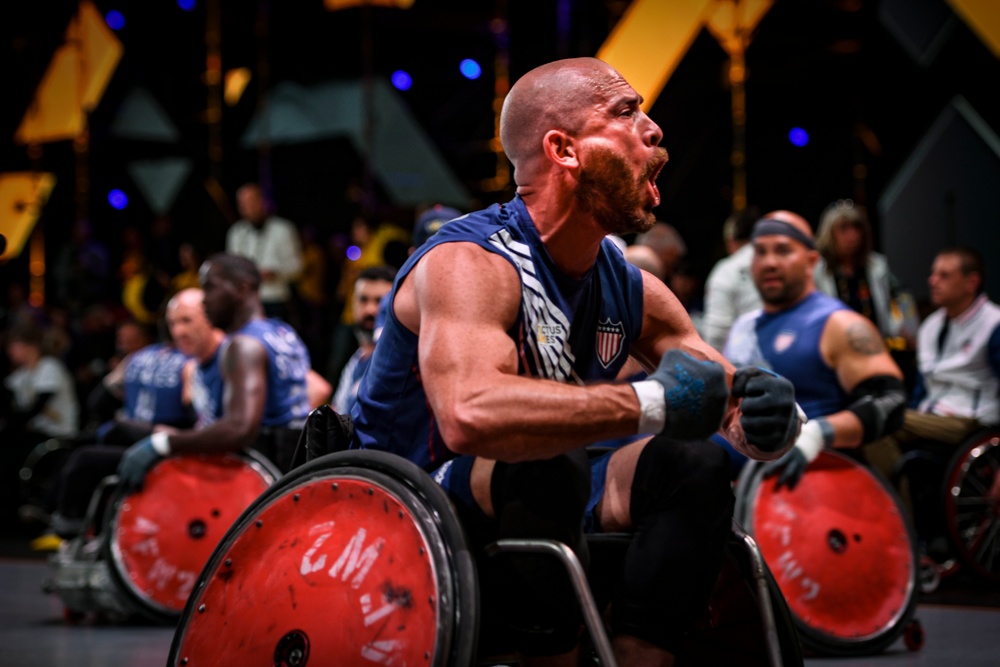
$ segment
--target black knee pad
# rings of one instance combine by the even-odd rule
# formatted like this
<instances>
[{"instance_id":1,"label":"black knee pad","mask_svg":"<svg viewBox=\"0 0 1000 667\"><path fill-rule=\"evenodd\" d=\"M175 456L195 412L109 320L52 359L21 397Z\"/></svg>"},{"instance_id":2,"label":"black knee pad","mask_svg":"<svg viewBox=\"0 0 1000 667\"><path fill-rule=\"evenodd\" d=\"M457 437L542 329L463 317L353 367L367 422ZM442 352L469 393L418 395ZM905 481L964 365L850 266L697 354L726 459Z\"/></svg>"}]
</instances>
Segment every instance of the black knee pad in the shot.
<instances>
[{"instance_id":1,"label":"black knee pad","mask_svg":"<svg viewBox=\"0 0 1000 667\"><path fill-rule=\"evenodd\" d=\"M491 482L491 493L496 517L498 538L551 539L565 543L573 550L586 569L589 560L582 529L582 522L590 490L589 462L585 451L579 450L547 460L509 464L496 463ZM564 653L576 646L581 628L580 607L564 566L555 556L531 554L504 554L498 571L507 592L503 601L507 622L517 649L527 655L544 656Z\"/></svg>"},{"instance_id":2,"label":"black knee pad","mask_svg":"<svg viewBox=\"0 0 1000 667\"><path fill-rule=\"evenodd\" d=\"M613 601L612 626L615 633L635 636L668 650L673 649L688 623L703 611L721 567L725 545L730 533L734 500L730 480L728 455L721 447L709 441L686 442L655 438L644 448L638 460L630 496L630 508L635 534L626 556L623 581Z\"/></svg>"}]
</instances>

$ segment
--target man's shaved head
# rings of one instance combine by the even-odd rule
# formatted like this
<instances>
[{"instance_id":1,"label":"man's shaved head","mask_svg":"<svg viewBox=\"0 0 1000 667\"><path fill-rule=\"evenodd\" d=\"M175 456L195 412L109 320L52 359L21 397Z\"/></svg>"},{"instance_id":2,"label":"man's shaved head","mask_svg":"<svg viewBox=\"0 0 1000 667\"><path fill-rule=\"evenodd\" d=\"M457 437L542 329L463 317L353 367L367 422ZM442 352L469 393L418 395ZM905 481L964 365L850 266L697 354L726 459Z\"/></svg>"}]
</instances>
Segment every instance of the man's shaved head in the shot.
<instances>
[{"instance_id":1,"label":"man's shaved head","mask_svg":"<svg viewBox=\"0 0 1000 667\"><path fill-rule=\"evenodd\" d=\"M504 101L500 122L500 138L506 154L516 169L527 161L541 155L542 138L549 129L560 129L572 134L581 130L589 110L608 97L612 84L621 84L625 81L610 65L593 58L575 58L552 62L538 67L523 75L512 87Z\"/></svg>"}]
</instances>

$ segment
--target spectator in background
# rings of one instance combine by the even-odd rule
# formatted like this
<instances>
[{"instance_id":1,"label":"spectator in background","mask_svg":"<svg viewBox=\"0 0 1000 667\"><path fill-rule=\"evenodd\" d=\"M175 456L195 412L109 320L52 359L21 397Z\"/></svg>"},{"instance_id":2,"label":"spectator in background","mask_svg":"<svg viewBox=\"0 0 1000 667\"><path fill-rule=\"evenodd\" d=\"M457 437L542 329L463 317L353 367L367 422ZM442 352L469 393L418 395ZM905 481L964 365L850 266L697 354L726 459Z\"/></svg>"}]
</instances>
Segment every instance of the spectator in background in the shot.
<instances>
[{"instance_id":1,"label":"spectator in background","mask_svg":"<svg viewBox=\"0 0 1000 667\"><path fill-rule=\"evenodd\" d=\"M292 292L291 286L302 269L302 256L298 231L291 222L273 214L271 204L265 197L259 185L250 182L237 191L237 208L242 217L228 231L226 239L226 252L245 257L253 261L261 274L260 295L265 317L287 318Z\"/></svg>"},{"instance_id":2,"label":"spectator in background","mask_svg":"<svg viewBox=\"0 0 1000 667\"><path fill-rule=\"evenodd\" d=\"M332 406L337 413L344 415L350 414L356 401L359 384L374 351L376 339L376 319L382 299L391 291L396 270L389 266L365 268L359 275L356 281L352 300L354 329L358 344L358 348L348 361L342 372L333 397Z\"/></svg>"},{"instance_id":3,"label":"spectator in background","mask_svg":"<svg viewBox=\"0 0 1000 667\"><path fill-rule=\"evenodd\" d=\"M33 325L9 330L7 337L7 351L13 370L3 381L10 400L2 407L3 413L0 425L0 523L9 526L15 521L20 487L19 471L27 456L37 444L50 438L73 439L78 431L79 407L72 377L62 362L45 354L42 348L42 332Z\"/></svg>"},{"instance_id":4,"label":"spectator in background","mask_svg":"<svg viewBox=\"0 0 1000 667\"><path fill-rule=\"evenodd\" d=\"M171 278L171 293L175 294L187 289L199 288L199 282L198 273L201 262L201 256L192 243L185 242L180 245L178 249L178 262L181 270Z\"/></svg>"},{"instance_id":5,"label":"spectator in background","mask_svg":"<svg viewBox=\"0 0 1000 667\"><path fill-rule=\"evenodd\" d=\"M642 245L650 247L656 253L663 265L665 280L667 283L679 263L687 253L687 246L680 234L673 226L663 222L656 222L649 231L639 234L635 240L635 245Z\"/></svg>"},{"instance_id":6,"label":"spectator in background","mask_svg":"<svg viewBox=\"0 0 1000 667\"><path fill-rule=\"evenodd\" d=\"M701 279L690 262L686 261L680 261L667 282L670 289L687 312L697 332L701 335L703 324L704 301L701 286Z\"/></svg>"},{"instance_id":7,"label":"spectator in background","mask_svg":"<svg viewBox=\"0 0 1000 667\"><path fill-rule=\"evenodd\" d=\"M750 274L750 268L753 256L753 249L749 242L754 223L760 216L757 207L749 207L730 216L723 225L723 238L728 256L717 262L710 272L706 282L704 303L703 334L706 341L716 349L721 351L734 321L742 314L753 311L761 306L760 296Z\"/></svg>"},{"instance_id":8,"label":"spectator in background","mask_svg":"<svg viewBox=\"0 0 1000 667\"><path fill-rule=\"evenodd\" d=\"M848 198L831 204L822 215L817 233L816 248L820 254L820 259L816 266L814 279L818 289L839 299L875 324L892 349L914 349L918 322L914 299L902 289L890 270L885 256L874 251L872 230L865 210Z\"/></svg>"},{"instance_id":9,"label":"spectator in background","mask_svg":"<svg viewBox=\"0 0 1000 667\"><path fill-rule=\"evenodd\" d=\"M355 281L362 270L369 267L388 265L398 269L406 259L411 238L411 234L397 225L389 223L376 224L369 218L359 216L352 222L351 241L360 253L342 265L340 279L337 288L338 307L342 304L340 322L333 335L326 376L333 378L339 377L350 356L357 348L353 327L353 316L352 297Z\"/></svg>"},{"instance_id":10,"label":"spectator in background","mask_svg":"<svg viewBox=\"0 0 1000 667\"><path fill-rule=\"evenodd\" d=\"M929 280L931 303L938 307L921 325L918 335L918 357L920 381L916 395L917 409L906 411L902 428L890 438L905 447L920 438L955 445L982 426L1000 424L1000 308L984 294L984 260L973 248L957 247L942 250L935 259Z\"/></svg>"},{"instance_id":11,"label":"spectator in background","mask_svg":"<svg viewBox=\"0 0 1000 667\"><path fill-rule=\"evenodd\" d=\"M665 268L663 263L653 249L648 246L634 244L626 247L623 253L626 260L637 267L648 272L661 281L665 280Z\"/></svg>"},{"instance_id":12,"label":"spectator in background","mask_svg":"<svg viewBox=\"0 0 1000 667\"><path fill-rule=\"evenodd\" d=\"M411 254L439 230L445 224L464 215L459 210L439 204L435 204L427 209L416 218L413 231L412 242L408 254Z\"/></svg>"}]
</instances>

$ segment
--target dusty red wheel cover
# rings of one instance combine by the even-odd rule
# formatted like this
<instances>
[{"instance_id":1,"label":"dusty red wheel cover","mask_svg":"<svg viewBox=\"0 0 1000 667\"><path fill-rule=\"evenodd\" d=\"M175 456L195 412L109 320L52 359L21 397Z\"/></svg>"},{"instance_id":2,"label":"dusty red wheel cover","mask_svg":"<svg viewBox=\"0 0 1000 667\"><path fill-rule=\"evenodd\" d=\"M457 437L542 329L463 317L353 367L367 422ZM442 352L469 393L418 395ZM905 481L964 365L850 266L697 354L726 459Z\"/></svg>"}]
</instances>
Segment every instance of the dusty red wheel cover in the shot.
<instances>
[{"instance_id":1,"label":"dusty red wheel cover","mask_svg":"<svg viewBox=\"0 0 1000 667\"><path fill-rule=\"evenodd\" d=\"M775 491L776 477L761 479L751 491L750 527L753 534L793 614L808 627L831 638L855 641L879 636L899 622L913 593L914 560L909 534L897 504L873 474L859 464L839 454L824 452L810 466L793 492L785 488Z\"/></svg>"},{"instance_id":2,"label":"dusty red wheel cover","mask_svg":"<svg viewBox=\"0 0 1000 667\"><path fill-rule=\"evenodd\" d=\"M227 665L236 655L242 665L335 664L339 666L406 665L431 665L435 654L439 604L437 576L426 538L412 512L380 484L344 475L332 480L316 478L287 490L251 517L235 539L229 538L224 552L213 559L217 566L193 600L192 612L177 653L177 665ZM288 657L297 650L294 662Z\"/></svg>"},{"instance_id":3,"label":"dusty red wheel cover","mask_svg":"<svg viewBox=\"0 0 1000 667\"><path fill-rule=\"evenodd\" d=\"M254 461L236 454L174 456L161 461L147 475L143 489L124 498L116 510L112 547L114 565L140 602L159 612L180 614L199 574L224 534L245 509L274 482L274 477Z\"/></svg>"}]
</instances>

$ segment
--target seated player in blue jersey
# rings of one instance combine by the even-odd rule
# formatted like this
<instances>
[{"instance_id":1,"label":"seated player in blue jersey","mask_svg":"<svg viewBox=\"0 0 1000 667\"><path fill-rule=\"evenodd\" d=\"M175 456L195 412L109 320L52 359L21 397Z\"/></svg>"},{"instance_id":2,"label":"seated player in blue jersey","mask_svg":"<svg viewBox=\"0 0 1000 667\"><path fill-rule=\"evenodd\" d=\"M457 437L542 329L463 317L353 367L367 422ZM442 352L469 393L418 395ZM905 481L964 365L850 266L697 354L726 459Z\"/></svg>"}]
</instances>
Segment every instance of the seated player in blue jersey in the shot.
<instances>
[{"instance_id":1,"label":"seated player in blue jersey","mask_svg":"<svg viewBox=\"0 0 1000 667\"><path fill-rule=\"evenodd\" d=\"M310 370L309 354L303 342L289 325L278 319L265 319L259 295L260 274L252 261L235 255L221 253L212 256L203 264L200 273L205 313L212 324L226 332L227 337L210 359L199 364L196 370L192 399L199 418L196 429L170 432L159 431L131 446L121 461L118 474L126 488L141 488L145 475L159 459L172 453L221 452L253 447L262 450L279 468L287 469L301 427L311 408L307 378Z\"/></svg>"},{"instance_id":2,"label":"seated player in blue jersey","mask_svg":"<svg viewBox=\"0 0 1000 667\"><path fill-rule=\"evenodd\" d=\"M775 465L774 472L780 472L777 484L794 488L808 466L824 447L856 449L873 468L889 478L900 454L894 443L873 442L901 426L906 400L902 373L891 357L875 325L842 302L816 289L812 274L818 258L812 231L806 219L788 211L773 211L756 223L752 233L753 257L750 272L762 299L763 308L740 316L730 332L723 354L735 365L754 364L769 368L792 381L798 401L808 417L793 448Z\"/></svg>"},{"instance_id":3,"label":"seated player in blue jersey","mask_svg":"<svg viewBox=\"0 0 1000 667\"><path fill-rule=\"evenodd\" d=\"M161 343L154 343L126 356L114 370L106 376L102 384L110 396L120 396L121 405L112 418L98 427L96 433L97 442L107 444L128 445L151 433L154 425L160 424L178 428L190 427L195 421L189 398L184 397L184 367L191 359L169 339Z\"/></svg>"},{"instance_id":4,"label":"seated player in blue jersey","mask_svg":"<svg viewBox=\"0 0 1000 667\"><path fill-rule=\"evenodd\" d=\"M515 168L516 198L449 222L411 256L398 274L381 332L353 412L353 447L392 451L424 467L448 492L474 546L500 538L548 538L566 543L586 564L587 554L582 528L592 485L586 445L640 433L657 434L615 450L598 470L596 505L589 510L595 530L635 532L611 609L614 651L619 665L669 665L684 624L703 610L718 573L730 527L733 500L726 453L707 439L721 428L738 449L758 459L777 459L792 443L799 427L791 384L756 368L737 371L698 336L683 308L662 282L626 263L607 235L645 231L654 223L653 209L661 202L656 179L667 159L660 128L641 110L641 97L613 68L595 59L583 58L549 63L525 74L509 91L501 116L501 140ZM498 574L503 595L484 602L483 608L500 610L525 664L576 665L581 616L562 567L548 556L512 555ZM644 364L650 378L634 383L615 382L630 353Z\"/></svg>"},{"instance_id":5,"label":"seated player in blue jersey","mask_svg":"<svg viewBox=\"0 0 1000 667\"><path fill-rule=\"evenodd\" d=\"M71 453L60 473L55 512L52 518L52 528L61 537L70 537L82 530L84 516L94 490L105 476L114 474L127 447L157 430L167 430L192 424L190 385L195 363L208 361L214 357L225 336L224 332L214 327L205 316L201 289L187 289L172 297L166 306L165 317L172 345L153 345L132 355L123 375L124 383L125 411L123 416L115 420L101 444L81 446ZM183 415L181 424L173 420Z\"/></svg>"}]
</instances>

